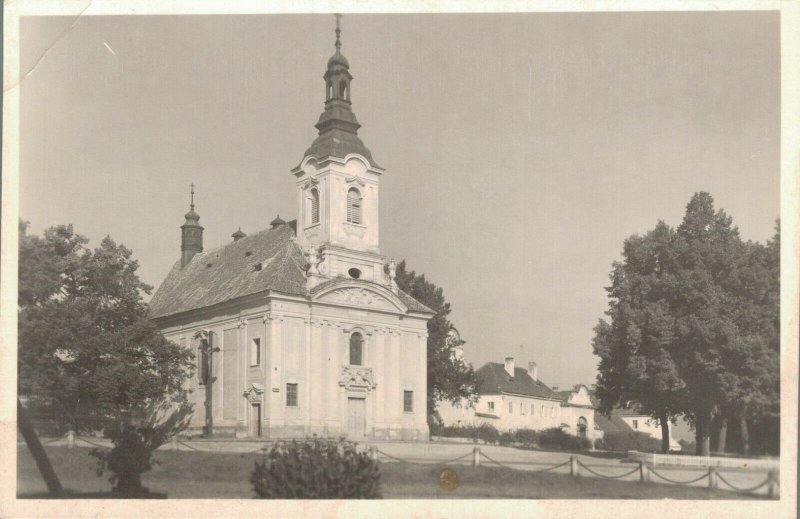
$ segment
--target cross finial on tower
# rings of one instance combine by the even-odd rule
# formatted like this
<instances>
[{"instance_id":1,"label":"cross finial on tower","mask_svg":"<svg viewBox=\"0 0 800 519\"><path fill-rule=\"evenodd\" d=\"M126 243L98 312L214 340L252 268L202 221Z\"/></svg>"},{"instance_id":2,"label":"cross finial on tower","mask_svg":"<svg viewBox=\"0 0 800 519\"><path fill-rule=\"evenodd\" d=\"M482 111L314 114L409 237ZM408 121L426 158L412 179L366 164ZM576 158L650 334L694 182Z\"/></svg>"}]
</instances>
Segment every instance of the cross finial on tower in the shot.
<instances>
[{"instance_id":1,"label":"cross finial on tower","mask_svg":"<svg viewBox=\"0 0 800 519\"><path fill-rule=\"evenodd\" d=\"M192 182L191 187L191 192L190 190L191 195L190 208L192 210L194 210L194 185Z\"/></svg>"},{"instance_id":2,"label":"cross finial on tower","mask_svg":"<svg viewBox=\"0 0 800 519\"><path fill-rule=\"evenodd\" d=\"M336 30L335 28L336 38L335 46L337 50L338 51L339 51L341 47L340 35L341 31L340 26L340 20L342 16L342 15L337 13L336 15L335 13L336 23Z\"/></svg>"}]
</instances>

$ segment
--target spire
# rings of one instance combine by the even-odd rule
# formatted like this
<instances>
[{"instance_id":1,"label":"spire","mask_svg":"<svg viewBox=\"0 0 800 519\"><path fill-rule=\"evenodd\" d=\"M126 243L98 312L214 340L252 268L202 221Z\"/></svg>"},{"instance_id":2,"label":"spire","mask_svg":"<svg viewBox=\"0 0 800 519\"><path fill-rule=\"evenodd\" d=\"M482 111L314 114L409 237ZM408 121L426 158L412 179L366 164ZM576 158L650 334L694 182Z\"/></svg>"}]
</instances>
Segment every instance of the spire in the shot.
<instances>
[{"instance_id":1,"label":"spire","mask_svg":"<svg viewBox=\"0 0 800 519\"><path fill-rule=\"evenodd\" d=\"M343 158L350 153L357 153L363 156L375 166L370 152L357 135L360 125L351 109L351 82L353 78L349 71L349 62L341 52L341 37L340 14L336 14L335 43L335 54L328 60L327 69L323 77L326 89L325 108L315 126L319 131L319 135L305 153L303 157L311 155L320 160L330 156Z\"/></svg>"},{"instance_id":2,"label":"spire","mask_svg":"<svg viewBox=\"0 0 800 519\"><path fill-rule=\"evenodd\" d=\"M195 211L194 196L194 184L191 184L190 193L190 211L185 214L185 223L181 226L182 236L181 249L182 253L181 258L181 268L189 263L194 255L203 251L203 228L199 223L200 215Z\"/></svg>"},{"instance_id":3,"label":"spire","mask_svg":"<svg viewBox=\"0 0 800 519\"><path fill-rule=\"evenodd\" d=\"M336 38L335 46L337 54L339 52L341 47L340 34L341 33L340 24L341 17L342 15L338 13L334 15L336 19L336 30L335 28Z\"/></svg>"}]
</instances>

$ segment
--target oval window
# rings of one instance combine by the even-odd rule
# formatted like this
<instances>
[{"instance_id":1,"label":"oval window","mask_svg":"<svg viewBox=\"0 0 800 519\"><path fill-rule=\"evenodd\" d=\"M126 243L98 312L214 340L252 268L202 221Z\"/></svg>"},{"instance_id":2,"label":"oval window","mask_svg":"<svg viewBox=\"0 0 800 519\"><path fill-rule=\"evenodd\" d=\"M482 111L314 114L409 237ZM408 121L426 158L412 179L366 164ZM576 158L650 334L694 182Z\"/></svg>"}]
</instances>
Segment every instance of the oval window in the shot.
<instances>
[{"instance_id":1,"label":"oval window","mask_svg":"<svg viewBox=\"0 0 800 519\"><path fill-rule=\"evenodd\" d=\"M348 274L353 278L355 279L359 279L361 275L361 271L356 268L352 268L348 270Z\"/></svg>"}]
</instances>

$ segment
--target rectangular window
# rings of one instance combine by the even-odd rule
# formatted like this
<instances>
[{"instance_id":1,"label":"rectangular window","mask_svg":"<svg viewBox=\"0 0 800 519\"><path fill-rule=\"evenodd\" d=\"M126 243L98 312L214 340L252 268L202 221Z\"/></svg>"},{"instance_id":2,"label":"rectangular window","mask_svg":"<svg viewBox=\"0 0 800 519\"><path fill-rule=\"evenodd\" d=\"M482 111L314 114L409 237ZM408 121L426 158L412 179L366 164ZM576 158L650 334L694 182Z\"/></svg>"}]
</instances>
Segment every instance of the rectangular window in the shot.
<instances>
[{"instance_id":1,"label":"rectangular window","mask_svg":"<svg viewBox=\"0 0 800 519\"><path fill-rule=\"evenodd\" d=\"M557 407L552 407L551 410L551 417L557 417Z\"/></svg>"},{"instance_id":2,"label":"rectangular window","mask_svg":"<svg viewBox=\"0 0 800 519\"><path fill-rule=\"evenodd\" d=\"M261 357L261 347L260 338L253 338L251 342L251 346L250 359L251 366L256 366L260 365Z\"/></svg>"},{"instance_id":3,"label":"rectangular window","mask_svg":"<svg viewBox=\"0 0 800 519\"><path fill-rule=\"evenodd\" d=\"M521 415L525 415L526 413L526 404L522 403L521 405L520 403L520 413Z\"/></svg>"},{"instance_id":4,"label":"rectangular window","mask_svg":"<svg viewBox=\"0 0 800 519\"><path fill-rule=\"evenodd\" d=\"M544 405L542 405L540 409L540 414L542 417L546 416L546 409Z\"/></svg>"},{"instance_id":5,"label":"rectangular window","mask_svg":"<svg viewBox=\"0 0 800 519\"><path fill-rule=\"evenodd\" d=\"M297 407L298 403L298 383L286 383L286 406L293 407Z\"/></svg>"},{"instance_id":6,"label":"rectangular window","mask_svg":"<svg viewBox=\"0 0 800 519\"><path fill-rule=\"evenodd\" d=\"M638 429L638 420L635 419L631 422L633 422L633 429Z\"/></svg>"},{"instance_id":7,"label":"rectangular window","mask_svg":"<svg viewBox=\"0 0 800 519\"><path fill-rule=\"evenodd\" d=\"M413 412L413 391L406 390L404 393L404 412Z\"/></svg>"},{"instance_id":8,"label":"rectangular window","mask_svg":"<svg viewBox=\"0 0 800 519\"><path fill-rule=\"evenodd\" d=\"M513 414L513 402L509 402L508 405L508 412L509 414Z\"/></svg>"},{"instance_id":9,"label":"rectangular window","mask_svg":"<svg viewBox=\"0 0 800 519\"><path fill-rule=\"evenodd\" d=\"M489 401L488 403L487 401L488 410L490 411L494 411L494 403L493 401Z\"/></svg>"}]
</instances>

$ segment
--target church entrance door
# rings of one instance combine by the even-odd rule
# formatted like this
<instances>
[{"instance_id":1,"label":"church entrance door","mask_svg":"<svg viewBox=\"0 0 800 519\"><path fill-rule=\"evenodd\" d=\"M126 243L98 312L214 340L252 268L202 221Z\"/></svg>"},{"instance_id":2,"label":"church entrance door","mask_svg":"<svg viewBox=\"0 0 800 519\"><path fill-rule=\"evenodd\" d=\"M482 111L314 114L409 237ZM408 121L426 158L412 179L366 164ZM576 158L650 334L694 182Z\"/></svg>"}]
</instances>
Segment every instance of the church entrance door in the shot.
<instances>
[{"instance_id":1,"label":"church entrance door","mask_svg":"<svg viewBox=\"0 0 800 519\"><path fill-rule=\"evenodd\" d=\"M348 436L352 439L363 439L366 434L366 406L364 398L348 398Z\"/></svg>"},{"instance_id":2,"label":"church entrance door","mask_svg":"<svg viewBox=\"0 0 800 519\"><path fill-rule=\"evenodd\" d=\"M250 421L250 429L249 433L250 437L259 437L262 435L261 426L261 404L251 404Z\"/></svg>"}]
</instances>

